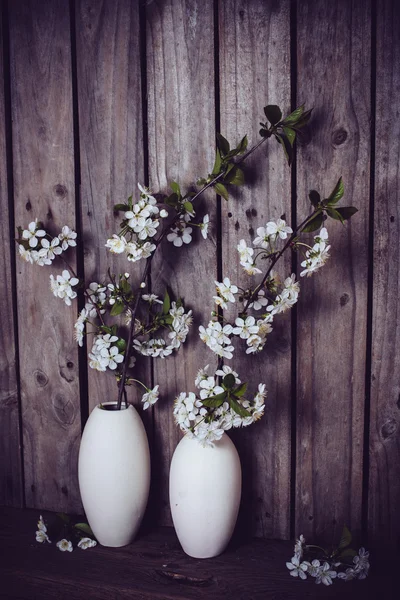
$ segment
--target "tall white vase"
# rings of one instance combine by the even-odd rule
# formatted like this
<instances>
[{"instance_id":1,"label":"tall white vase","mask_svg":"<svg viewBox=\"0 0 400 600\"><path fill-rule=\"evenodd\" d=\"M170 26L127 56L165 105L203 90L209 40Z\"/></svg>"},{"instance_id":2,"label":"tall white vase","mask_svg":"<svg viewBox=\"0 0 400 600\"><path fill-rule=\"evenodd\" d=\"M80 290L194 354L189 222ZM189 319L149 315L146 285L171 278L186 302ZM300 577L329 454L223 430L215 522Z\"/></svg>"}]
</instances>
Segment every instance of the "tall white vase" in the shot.
<instances>
[{"instance_id":1,"label":"tall white vase","mask_svg":"<svg viewBox=\"0 0 400 600\"><path fill-rule=\"evenodd\" d=\"M150 480L150 455L147 437L142 421L134 407L130 405L120 410L106 410L97 405L89 416L82 437L79 454L78 476L82 501L89 524L100 544L111 547L119 547L129 544L135 536L142 520L148 499ZM115 402L102 403L104 407L116 406Z\"/></svg>"},{"instance_id":2,"label":"tall white vase","mask_svg":"<svg viewBox=\"0 0 400 600\"><path fill-rule=\"evenodd\" d=\"M222 438L211 447L203 447L195 439L185 436L178 445L173 456L170 469L170 502L173 521L177 536L185 552L190 556L197 558L208 558L216 556L224 551L232 535L238 515L241 493L241 466L236 447L225 433Z\"/></svg>"}]
</instances>

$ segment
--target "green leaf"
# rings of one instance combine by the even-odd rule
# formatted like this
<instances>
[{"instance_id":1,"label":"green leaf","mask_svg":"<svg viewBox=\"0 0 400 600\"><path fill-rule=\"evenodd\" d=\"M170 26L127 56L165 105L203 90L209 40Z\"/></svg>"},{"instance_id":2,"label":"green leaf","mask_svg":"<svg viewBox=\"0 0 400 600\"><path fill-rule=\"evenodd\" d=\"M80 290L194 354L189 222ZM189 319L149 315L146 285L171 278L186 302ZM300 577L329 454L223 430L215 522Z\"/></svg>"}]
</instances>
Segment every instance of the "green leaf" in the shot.
<instances>
[{"instance_id":1,"label":"green leaf","mask_svg":"<svg viewBox=\"0 0 400 600\"><path fill-rule=\"evenodd\" d=\"M216 152L216 156L215 161L212 172L212 175L218 175L220 172L222 163L221 156L219 149L217 149Z\"/></svg>"},{"instance_id":2,"label":"green leaf","mask_svg":"<svg viewBox=\"0 0 400 600\"><path fill-rule=\"evenodd\" d=\"M227 139L223 137L220 133L217 133L217 138L218 148L220 149L221 153L223 156L229 153L230 149L230 145Z\"/></svg>"},{"instance_id":3,"label":"green leaf","mask_svg":"<svg viewBox=\"0 0 400 600\"><path fill-rule=\"evenodd\" d=\"M187 213L191 213L192 214L194 213L194 209L193 205L190 201L186 201L184 204L184 207Z\"/></svg>"},{"instance_id":4,"label":"green leaf","mask_svg":"<svg viewBox=\"0 0 400 600\"><path fill-rule=\"evenodd\" d=\"M124 294L127 295L131 292L131 287L128 281L124 278L122 278L120 282L120 287Z\"/></svg>"},{"instance_id":5,"label":"green leaf","mask_svg":"<svg viewBox=\"0 0 400 600\"><path fill-rule=\"evenodd\" d=\"M244 174L242 170L238 167L234 165L233 167L234 168L229 170L229 173L225 175L224 180L228 183L232 185L237 185L239 186L244 184Z\"/></svg>"},{"instance_id":6,"label":"green leaf","mask_svg":"<svg viewBox=\"0 0 400 600\"><path fill-rule=\"evenodd\" d=\"M336 209L327 207L326 209L326 213L332 218L336 220L340 220L342 223L343 225L344 221L344 220L340 213Z\"/></svg>"},{"instance_id":7,"label":"green leaf","mask_svg":"<svg viewBox=\"0 0 400 600\"><path fill-rule=\"evenodd\" d=\"M282 146L289 166L291 165L293 157L293 153L292 148L285 134L276 134L275 136L277 140Z\"/></svg>"},{"instance_id":8,"label":"green leaf","mask_svg":"<svg viewBox=\"0 0 400 600\"><path fill-rule=\"evenodd\" d=\"M292 148L296 137L296 132L292 129L289 127L285 127L284 125L283 130Z\"/></svg>"},{"instance_id":9,"label":"green leaf","mask_svg":"<svg viewBox=\"0 0 400 600\"><path fill-rule=\"evenodd\" d=\"M265 115L270 123L273 125L275 125L281 120L282 116L282 112L278 105L269 105L265 107L264 106L264 111Z\"/></svg>"},{"instance_id":10,"label":"green leaf","mask_svg":"<svg viewBox=\"0 0 400 600\"><path fill-rule=\"evenodd\" d=\"M248 140L247 135L245 135L240 142L236 149L237 149L239 154L243 154L246 150L248 146Z\"/></svg>"},{"instance_id":11,"label":"green leaf","mask_svg":"<svg viewBox=\"0 0 400 600\"><path fill-rule=\"evenodd\" d=\"M129 210L129 205L125 204L117 204L115 205L114 206L114 210L115 212L124 211L124 212Z\"/></svg>"},{"instance_id":12,"label":"green leaf","mask_svg":"<svg viewBox=\"0 0 400 600\"><path fill-rule=\"evenodd\" d=\"M316 230L322 226L323 222L323 217L322 213L319 213L314 216L312 220L311 220L303 227L302 232L306 233L308 232L312 232Z\"/></svg>"},{"instance_id":13,"label":"green leaf","mask_svg":"<svg viewBox=\"0 0 400 600\"><path fill-rule=\"evenodd\" d=\"M133 196L131 194L128 198L128 206L131 211L133 207L133 199L132 201Z\"/></svg>"},{"instance_id":14,"label":"green leaf","mask_svg":"<svg viewBox=\"0 0 400 600\"><path fill-rule=\"evenodd\" d=\"M165 202L168 206L175 207L177 206L179 199L178 195L175 193L173 193L165 199Z\"/></svg>"},{"instance_id":15,"label":"green leaf","mask_svg":"<svg viewBox=\"0 0 400 600\"><path fill-rule=\"evenodd\" d=\"M218 182L215 185L215 190L217 194L221 196L226 200L228 200L229 196L228 192L226 188L222 183Z\"/></svg>"},{"instance_id":16,"label":"green leaf","mask_svg":"<svg viewBox=\"0 0 400 600\"><path fill-rule=\"evenodd\" d=\"M202 404L207 407L212 408L217 408L222 405L226 398L226 391L215 396L211 397L201 400Z\"/></svg>"},{"instance_id":17,"label":"green leaf","mask_svg":"<svg viewBox=\"0 0 400 600\"><path fill-rule=\"evenodd\" d=\"M120 351L123 352L125 351L126 347L126 342L123 338L119 338L117 342L115 344Z\"/></svg>"},{"instance_id":18,"label":"green leaf","mask_svg":"<svg viewBox=\"0 0 400 600\"><path fill-rule=\"evenodd\" d=\"M172 189L173 193L177 195L177 196L181 196L181 193L179 184L174 181L170 183L170 188Z\"/></svg>"},{"instance_id":19,"label":"green leaf","mask_svg":"<svg viewBox=\"0 0 400 600\"><path fill-rule=\"evenodd\" d=\"M350 544L352 540L352 536L349 530L345 524L343 528L340 541L339 544L338 549L341 550L348 547Z\"/></svg>"},{"instance_id":20,"label":"green leaf","mask_svg":"<svg viewBox=\"0 0 400 600\"><path fill-rule=\"evenodd\" d=\"M235 389L232 392L234 396L239 398L243 396L245 393L247 389L247 385L248 385L246 382L242 384Z\"/></svg>"},{"instance_id":21,"label":"green leaf","mask_svg":"<svg viewBox=\"0 0 400 600\"><path fill-rule=\"evenodd\" d=\"M320 203L321 199L320 194L315 190L311 190L309 193L309 198L311 202L311 204L315 207L313 208L317 208Z\"/></svg>"},{"instance_id":22,"label":"green leaf","mask_svg":"<svg viewBox=\"0 0 400 600\"><path fill-rule=\"evenodd\" d=\"M67 514L60 512L55 514L63 521L68 524L69 524L71 520L69 516Z\"/></svg>"},{"instance_id":23,"label":"green leaf","mask_svg":"<svg viewBox=\"0 0 400 600\"><path fill-rule=\"evenodd\" d=\"M330 195L327 200L328 200L327 205L333 205L337 203L343 196L344 192L344 187L342 179L342 177L340 177L334 189Z\"/></svg>"},{"instance_id":24,"label":"green leaf","mask_svg":"<svg viewBox=\"0 0 400 600\"><path fill-rule=\"evenodd\" d=\"M162 314L167 315L169 312L171 305L170 297L168 293L168 290L165 291L165 292L163 304Z\"/></svg>"},{"instance_id":25,"label":"green leaf","mask_svg":"<svg viewBox=\"0 0 400 600\"><path fill-rule=\"evenodd\" d=\"M230 373L223 377L222 384L226 389L232 389L234 386L236 382L235 376L232 374Z\"/></svg>"},{"instance_id":26,"label":"green leaf","mask_svg":"<svg viewBox=\"0 0 400 600\"><path fill-rule=\"evenodd\" d=\"M301 128L307 125L311 117L312 109L305 111L301 117L300 120L297 121L295 125L296 130Z\"/></svg>"},{"instance_id":27,"label":"green leaf","mask_svg":"<svg viewBox=\"0 0 400 600\"><path fill-rule=\"evenodd\" d=\"M302 116L304 112L304 104L297 108L291 113L283 120L283 124L286 125L296 124L300 119Z\"/></svg>"},{"instance_id":28,"label":"green leaf","mask_svg":"<svg viewBox=\"0 0 400 600\"><path fill-rule=\"evenodd\" d=\"M356 207L340 207L336 209L336 212L340 214L343 220L347 220L351 218L358 210Z\"/></svg>"},{"instance_id":29,"label":"green leaf","mask_svg":"<svg viewBox=\"0 0 400 600\"><path fill-rule=\"evenodd\" d=\"M87 523L78 523L74 525L75 528L93 537L94 538L95 537L93 532L90 527Z\"/></svg>"},{"instance_id":30,"label":"green leaf","mask_svg":"<svg viewBox=\"0 0 400 600\"><path fill-rule=\"evenodd\" d=\"M120 314L124 311L125 306L123 302L117 301L116 301L112 306L110 313L111 316L116 316Z\"/></svg>"},{"instance_id":31,"label":"green leaf","mask_svg":"<svg viewBox=\"0 0 400 600\"><path fill-rule=\"evenodd\" d=\"M338 556L339 559L350 558L354 558L357 554L357 553L354 549L350 548L347 548L343 550Z\"/></svg>"},{"instance_id":32,"label":"green leaf","mask_svg":"<svg viewBox=\"0 0 400 600\"><path fill-rule=\"evenodd\" d=\"M251 413L245 409L242 405L233 398L230 395L229 399L229 403L232 409L238 414L242 417L246 417L251 416Z\"/></svg>"}]
</instances>

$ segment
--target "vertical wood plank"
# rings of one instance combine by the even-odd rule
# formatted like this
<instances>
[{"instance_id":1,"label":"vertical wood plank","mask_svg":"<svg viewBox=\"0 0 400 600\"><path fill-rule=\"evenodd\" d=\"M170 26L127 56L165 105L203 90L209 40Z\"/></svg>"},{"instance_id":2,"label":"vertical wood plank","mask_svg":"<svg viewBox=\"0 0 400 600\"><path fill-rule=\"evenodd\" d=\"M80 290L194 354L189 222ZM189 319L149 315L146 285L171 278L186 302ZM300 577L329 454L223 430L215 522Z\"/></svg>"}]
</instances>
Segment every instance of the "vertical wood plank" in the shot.
<instances>
[{"instance_id":1,"label":"vertical wood plank","mask_svg":"<svg viewBox=\"0 0 400 600\"><path fill-rule=\"evenodd\" d=\"M10 27L15 215L16 224L25 227L37 217L52 233L58 233L63 225L75 226L75 218L70 29L68 4L60 0L18 0L10 3ZM28 506L74 512L80 509L77 479L77 453L80 437L80 413L77 348L73 336L73 324L76 317L74 308L70 308L52 296L49 287L49 272L60 273L63 267L60 262L51 268L28 265L17 259L18 312L26 502Z\"/></svg>"},{"instance_id":2,"label":"vertical wood plank","mask_svg":"<svg viewBox=\"0 0 400 600\"><path fill-rule=\"evenodd\" d=\"M274 330L263 352L257 355L246 356L243 347L238 345L232 361L227 361L255 393L259 382L264 382L268 391L265 417L258 423L232 434L241 457L243 474L242 523L253 534L266 537L285 538L289 537L290 475L291 333L290 315L276 319ZM260 0L220 0L220 67L221 133L235 144L247 132L250 146L259 140L259 121L264 119L263 107L269 104L278 104L287 112L290 108L290 2L285 0L278 3L267 3ZM242 238L248 243L253 239L257 228L285 214L289 223L291 212L291 175L281 149L272 139L258 151L244 168L248 185L233 194L228 203L222 201L222 239L223 275L245 287L252 284L253 279L246 276L240 264L236 246ZM287 257L282 274L290 275L290 257Z\"/></svg>"},{"instance_id":3,"label":"vertical wood plank","mask_svg":"<svg viewBox=\"0 0 400 600\"><path fill-rule=\"evenodd\" d=\"M360 0L331 2L319 0L298 2L298 42L297 51L298 100L314 107L310 139L305 140L298 157L298 215L301 220L309 210L308 191L315 188L325 195L331 192L339 176L343 175L345 194L342 205L356 205L360 212L344 227L330 219L327 225L332 246L330 260L321 272L304 282L298 310L297 415L296 527L296 532L331 541L339 535L344 522L357 533L361 520L363 419L364 415L366 336L368 231L370 127L370 2Z\"/></svg>"},{"instance_id":4,"label":"vertical wood plank","mask_svg":"<svg viewBox=\"0 0 400 600\"><path fill-rule=\"evenodd\" d=\"M109 267L114 274L130 272L132 284L138 285L142 264L132 266L125 258L112 255L105 247L106 240L119 231L119 225L122 214L113 216L113 206L117 203L124 203L130 195L138 193L137 182L143 183L144 171L143 146L139 24L139 1L119 0L115 2L78 0L76 10L78 88L81 170L82 223L86 250L84 267L86 282L108 282L107 271ZM117 385L112 373L100 373L89 368L89 405L91 410L100 401L117 400ZM149 382L148 368L142 366L140 376ZM141 398L141 394L136 395L133 389L129 393L129 400ZM88 352L92 346L92 337L88 336Z\"/></svg>"},{"instance_id":5,"label":"vertical wood plank","mask_svg":"<svg viewBox=\"0 0 400 600\"><path fill-rule=\"evenodd\" d=\"M0 233L1 253L3 257L0 274L2 324L0 330L0 345L2 349L0 357L0 504L16 506L22 506L23 498L23 485L21 467L19 412L19 402L17 384L16 359L16 351L14 333L14 306L12 284L12 269L10 251L10 241L6 147L5 110L5 95L3 57L3 43L0 47ZM2 15L0 11L0 41L4 40L4 25L2 19Z\"/></svg>"},{"instance_id":6,"label":"vertical wood plank","mask_svg":"<svg viewBox=\"0 0 400 600\"><path fill-rule=\"evenodd\" d=\"M176 180L184 190L200 176L206 175L212 168L215 140L214 102L213 5L212 0L162 0L149 3L147 10L147 47L149 150L149 177L152 190L167 192L167 183ZM155 407L155 433L157 470L153 475L158 490L160 506L160 522L170 524L168 489L168 477L171 458L179 438L179 431L172 418L172 401L180 391L194 391L194 381L198 368L213 362L213 357L198 337L198 326L212 309L213 281L217 274L215 196L212 192L195 207L198 217L210 213L211 233L207 241L203 240L197 228L191 245L178 249L165 240L153 262L152 273L153 291L162 296L167 284L176 295L184 298L187 308L193 308L194 322L186 343L175 356L154 360L155 383L159 384L162 398Z\"/></svg>"},{"instance_id":7,"label":"vertical wood plank","mask_svg":"<svg viewBox=\"0 0 400 600\"><path fill-rule=\"evenodd\" d=\"M377 14L376 61L376 134L373 292L372 364L371 385L370 442L369 507L369 545L400 550L400 524L398 507L400 502L400 430L399 426L400 392L399 302L400 280L400 253L399 248L400 192L399 174L400 154L399 96L400 90L400 7L396 1L386 0L379 3Z\"/></svg>"}]
</instances>

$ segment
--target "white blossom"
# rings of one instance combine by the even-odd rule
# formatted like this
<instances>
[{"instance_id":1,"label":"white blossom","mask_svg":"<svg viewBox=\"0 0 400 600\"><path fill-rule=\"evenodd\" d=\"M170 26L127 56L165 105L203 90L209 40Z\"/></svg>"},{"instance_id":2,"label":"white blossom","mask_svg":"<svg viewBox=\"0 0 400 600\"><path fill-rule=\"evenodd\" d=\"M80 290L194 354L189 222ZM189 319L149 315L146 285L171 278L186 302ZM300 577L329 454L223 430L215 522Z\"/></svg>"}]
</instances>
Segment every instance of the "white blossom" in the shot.
<instances>
[{"instance_id":1,"label":"white blossom","mask_svg":"<svg viewBox=\"0 0 400 600\"><path fill-rule=\"evenodd\" d=\"M51 542L47 534L44 530L40 530L36 531L36 541L40 543L46 542L51 543Z\"/></svg>"},{"instance_id":2,"label":"white blossom","mask_svg":"<svg viewBox=\"0 0 400 600\"><path fill-rule=\"evenodd\" d=\"M290 575L294 577L299 577L302 579L307 579L306 572L308 570L308 566L306 562L299 563L301 562L297 556L293 556L291 560L291 562L286 562L286 566L290 571Z\"/></svg>"},{"instance_id":3,"label":"white blossom","mask_svg":"<svg viewBox=\"0 0 400 600\"><path fill-rule=\"evenodd\" d=\"M249 304L249 308L253 308L255 310L261 310L263 307L268 305L268 301L265 297L265 291L263 290L259 290L255 299Z\"/></svg>"},{"instance_id":4,"label":"white blossom","mask_svg":"<svg viewBox=\"0 0 400 600\"><path fill-rule=\"evenodd\" d=\"M182 230L177 228L171 229L171 233L167 235L167 240L173 243L177 247L182 247L183 243L188 244L192 241L191 232L192 234L192 227L184 227Z\"/></svg>"},{"instance_id":5,"label":"white blossom","mask_svg":"<svg viewBox=\"0 0 400 600\"><path fill-rule=\"evenodd\" d=\"M31 264L33 264L33 260L31 251L27 250L22 244L19 244L18 247L18 251L21 258L27 262Z\"/></svg>"},{"instance_id":6,"label":"white blossom","mask_svg":"<svg viewBox=\"0 0 400 600\"><path fill-rule=\"evenodd\" d=\"M142 396L143 409L145 410L156 403L158 401L159 397L159 385L157 385L151 390L147 389L149 390Z\"/></svg>"},{"instance_id":7,"label":"white blossom","mask_svg":"<svg viewBox=\"0 0 400 600\"><path fill-rule=\"evenodd\" d=\"M85 550L89 548L95 547L97 544L97 542L91 538L85 537L79 541L77 545L79 549Z\"/></svg>"},{"instance_id":8,"label":"white blossom","mask_svg":"<svg viewBox=\"0 0 400 600\"><path fill-rule=\"evenodd\" d=\"M74 333L75 340L77 341L79 346L82 347L83 345L83 340L84 334L85 324L88 319L88 315L87 311L84 307L80 313L78 318L74 325L75 332Z\"/></svg>"},{"instance_id":9,"label":"white blossom","mask_svg":"<svg viewBox=\"0 0 400 600\"><path fill-rule=\"evenodd\" d=\"M113 234L112 238L107 239L105 246L107 248L113 253L115 254L119 254L125 252L127 242L124 236L119 236L115 234Z\"/></svg>"},{"instance_id":10,"label":"white blossom","mask_svg":"<svg viewBox=\"0 0 400 600\"><path fill-rule=\"evenodd\" d=\"M61 243L61 247L63 251L67 250L69 246L70 247L75 247L76 245L76 241L77 233L69 228L68 226L63 226L61 232L58 237Z\"/></svg>"},{"instance_id":11,"label":"white blossom","mask_svg":"<svg viewBox=\"0 0 400 600\"><path fill-rule=\"evenodd\" d=\"M316 578L316 584L318 584L322 583L327 586L332 585L332 579L336 578L337 576L337 572L331 569L331 568L328 562L324 562Z\"/></svg>"},{"instance_id":12,"label":"white blossom","mask_svg":"<svg viewBox=\"0 0 400 600\"><path fill-rule=\"evenodd\" d=\"M291 227L287 226L285 220L278 218L276 222L271 221L266 224L266 232L269 236L273 235L282 239L286 239L288 234L294 233Z\"/></svg>"},{"instance_id":13,"label":"white blossom","mask_svg":"<svg viewBox=\"0 0 400 600\"><path fill-rule=\"evenodd\" d=\"M54 295L64 300L64 301L69 307L71 304L71 300L77 297L77 294L72 288L78 284L79 280L75 277L71 277L70 273L66 270L64 270L61 275L57 275L55 279L53 275L50 275L50 283L51 289Z\"/></svg>"},{"instance_id":14,"label":"white blossom","mask_svg":"<svg viewBox=\"0 0 400 600\"><path fill-rule=\"evenodd\" d=\"M253 246L257 248L261 248L267 250L271 249L270 248L270 237L265 227L260 227L256 229L257 233L257 237L253 240Z\"/></svg>"},{"instance_id":15,"label":"white blossom","mask_svg":"<svg viewBox=\"0 0 400 600\"><path fill-rule=\"evenodd\" d=\"M248 316L245 320L239 317L235 319L235 323L236 327L231 331L235 335L239 335L243 339L248 339L251 335L258 334L259 328L255 323L255 318L252 316Z\"/></svg>"},{"instance_id":16,"label":"white blossom","mask_svg":"<svg viewBox=\"0 0 400 600\"><path fill-rule=\"evenodd\" d=\"M65 540L67 539L63 539L58 542L57 543L56 545L59 550L64 552L65 551L71 552L73 551L73 547L71 541Z\"/></svg>"},{"instance_id":17,"label":"white blossom","mask_svg":"<svg viewBox=\"0 0 400 600\"><path fill-rule=\"evenodd\" d=\"M62 254L62 249L60 246L60 241L58 237L56 237L50 242L45 238L41 240L41 245L44 250L44 253L47 259L51 261L55 259L57 255Z\"/></svg>"},{"instance_id":18,"label":"white blossom","mask_svg":"<svg viewBox=\"0 0 400 600\"><path fill-rule=\"evenodd\" d=\"M204 239L207 239L209 226L209 215L207 214L203 216L203 221L200 225L201 233Z\"/></svg>"},{"instance_id":19,"label":"white blossom","mask_svg":"<svg viewBox=\"0 0 400 600\"><path fill-rule=\"evenodd\" d=\"M142 299L150 304L152 304L157 303L162 305L163 303L163 301L159 299L157 295L153 294L143 294L142 297Z\"/></svg>"},{"instance_id":20,"label":"white blossom","mask_svg":"<svg viewBox=\"0 0 400 600\"><path fill-rule=\"evenodd\" d=\"M37 229L38 225L38 221L36 218L34 222L29 223L27 230L23 230L22 234L22 238L29 241L29 246L32 248L36 248L39 240L36 238L41 238L45 236L46 232L41 229Z\"/></svg>"}]
</instances>

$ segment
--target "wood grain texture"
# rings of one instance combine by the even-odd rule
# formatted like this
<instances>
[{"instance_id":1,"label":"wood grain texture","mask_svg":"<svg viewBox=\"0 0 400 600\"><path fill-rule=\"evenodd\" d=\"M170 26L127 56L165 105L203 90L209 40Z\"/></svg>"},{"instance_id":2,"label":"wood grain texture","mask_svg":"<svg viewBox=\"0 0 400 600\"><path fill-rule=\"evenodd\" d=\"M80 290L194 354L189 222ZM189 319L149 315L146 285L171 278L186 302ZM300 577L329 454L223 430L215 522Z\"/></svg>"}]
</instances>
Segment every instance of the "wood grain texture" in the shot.
<instances>
[{"instance_id":1,"label":"wood grain texture","mask_svg":"<svg viewBox=\"0 0 400 600\"><path fill-rule=\"evenodd\" d=\"M210 0L169 0L149 3L147 10L147 56L149 147L149 173L150 185L153 190L167 192L167 183L176 180L184 191L200 176L205 176L212 169L215 143L214 99L213 4ZM194 322L186 343L177 354L164 360L158 359L154 362L155 383L159 384L162 398L155 407L155 429L157 470L153 476L159 495L161 524L170 524L168 492L168 478L170 461L180 435L172 416L172 401L180 391L194 391L194 380L198 369L213 361L213 357L198 337L198 327L211 310L214 281L217 273L216 240L216 205L215 194L210 192L196 204L197 221L201 221L205 213L210 213L211 233L205 242L197 228L193 228L193 243L177 250L168 240L161 245L152 267L153 292L163 296L167 284L176 297L183 297L186 307L193 310Z\"/></svg>"},{"instance_id":2,"label":"wood grain texture","mask_svg":"<svg viewBox=\"0 0 400 600\"><path fill-rule=\"evenodd\" d=\"M399 249L400 193L399 173L400 155L399 136L400 132L399 111L400 73L400 8L397 2L388 0L379 3L377 16L376 107L375 199L374 224L373 309L371 394L369 500L369 543L376 547L395 548L400 549L400 523L398 507L400 500L400 364L399 329L400 253Z\"/></svg>"},{"instance_id":3,"label":"wood grain texture","mask_svg":"<svg viewBox=\"0 0 400 600\"><path fill-rule=\"evenodd\" d=\"M184 554L172 528L154 528L151 533L142 533L132 544L122 548L108 548L97 546L84 554L77 548L71 553L60 553L53 543L44 545L32 541L32 535L38 516L37 511L20 511L8 509L0 513L0 547L8 548L0 563L2 579L2 599L32 600L32 598L70 600L102 599L135 600L275 600L318 600L322 598L348 600L356 598L375 600L384 594L385 600L393 600L398 597L393 557L387 557L383 566L375 559L368 579L350 583L338 581L322 590L311 578L303 582L291 577L285 565L293 550L293 542L250 540L232 544L222 555L212 559L193 559ZM53 518L51 514L43 514L45 520Z\"/></svg>"},{"instance_id":4,"label":"wood grain texture","mask_svg":"<svg viewBox=\"0 0 400 600\"><path fill-rule=\"evenodd\" d=\"M21 506L23 501L23 485L21 467L20 432L19 417L19 402L17 384L15 334L14 336L14 309L12 283L12 269L10 251L10 239L6 150L5 108L4 87L3 48L1 43L0 48L0 236L1 252L3 259L0 272L0 285L2 292L0 300L1 312L3 316L0 333L0 404L0 504L16 506ZM0 40L4 39L2 16L0 13Z\"/></svg>"},{"instance_id":5,"label":"wood grain texture","mask_svg":"<svg viewBox=\"0 0 400 600\"><path fill-rule=\"evenodd\" d=\"M334 536L339 536L344 522L355 532L359 530L361 522L363 419L364 414L366 338L368 225L370 138L370 3L361 0L332 2L299 2L297 11L298 101L314 108L310 134L304 141L298 156L298 216L301 220L309 211L308 191L316 188L324 197L331 192L339 176L343 176L345 191L342 206L355 205L360 211L345 227L331 220L327 223L331 245L331 258L321 272L303 282L298 312L297 410L296 532L331 542Z\"/></svg>"},{"instance_id":6,"label":"wood grain texture","mask_svg":"<svg viewBox=\"0 0 400 600\"><path fill-rule=\"evenodd\" d=\"M138 197L137 182L143 183L144 171L141 86L139 22L139 1L119 0L115 2L79 0L76 6L77 60L79 118L81 169L81 197L83 234L85 246L85 279L88 286L91 281L108 283L107 272L109 267L114 274L129 272L133 286L138 286L143 268L141 263L133 265L124 258L111 254L105 247L106 240L119 231L122 214L113 216L113 206L118 203L124 203L132 193ZM102 400L117 400L117 385L112 373L100 373L89 368L89 404L90 410ZM140 365L136 376L150 384L149 367ZM129 392L129 400L137 404L142 396L131 388ZM92 338L88 336L88 352L92 346ZM117 321L112 318L109 323Z\"/></svg>"},{"instance_id":7,"label":"wood grain texture","mask_svg":"<svg viewBox=\"0 0 400 600\"><path fill-rule=\"evenodd\" d=\"M10 4L11 82L12 94L14 184L16 225L26 226L37 217L51 233L57 234L65 223L74 229L75 217L70 37L68 4L62 1L18 0ZM32 266L17 258L18 315L24 455L25 489L27 505L44 507L67 511L80 509L77 479L77 453L81 430L78 373L78 354L73 335L76 307L68 307L60 300L53 297L49 287L49 272L57 274L64 268L61 260L51 268Z\"/></svg>"},{"instance_id":8,"label":"wood grain texture","mask_svg":"<svg viewBox=\"0 0 400 600\"><path fill-rule=\"evenodd\" d=\"M264 351L256 355L245 355L245 345L237 344L233 360L227 361L249 385L249 390L256 392L259 381L265 383L268 391L265 416L260 422L233 434L241 458L243 471L242 522L254 534L267 537L287 538L289 534L290 474L291 339L290 314L277 318ZM220 67L221 133L235 144L247 133L250 147L259 141L259 121L265 119L263 107L269 104L278 104L285 112L290 111L290 25L289 2L267 3L260 0L231 0L220 2ZM240 265L236 246L242 238L249 244L256 234L257 228L284 215L290 224L291 173L281 149L273 139L254 154L244 168L248 185L236 191L231 185L232 196L228 202L222 201L222 238L223 274L246 289L260 279L247 277ZM280 274L290 275L290 256L278 270ZM238 308L227 315L234 317L238 312Z\"/></svg>"}]
</instances>

